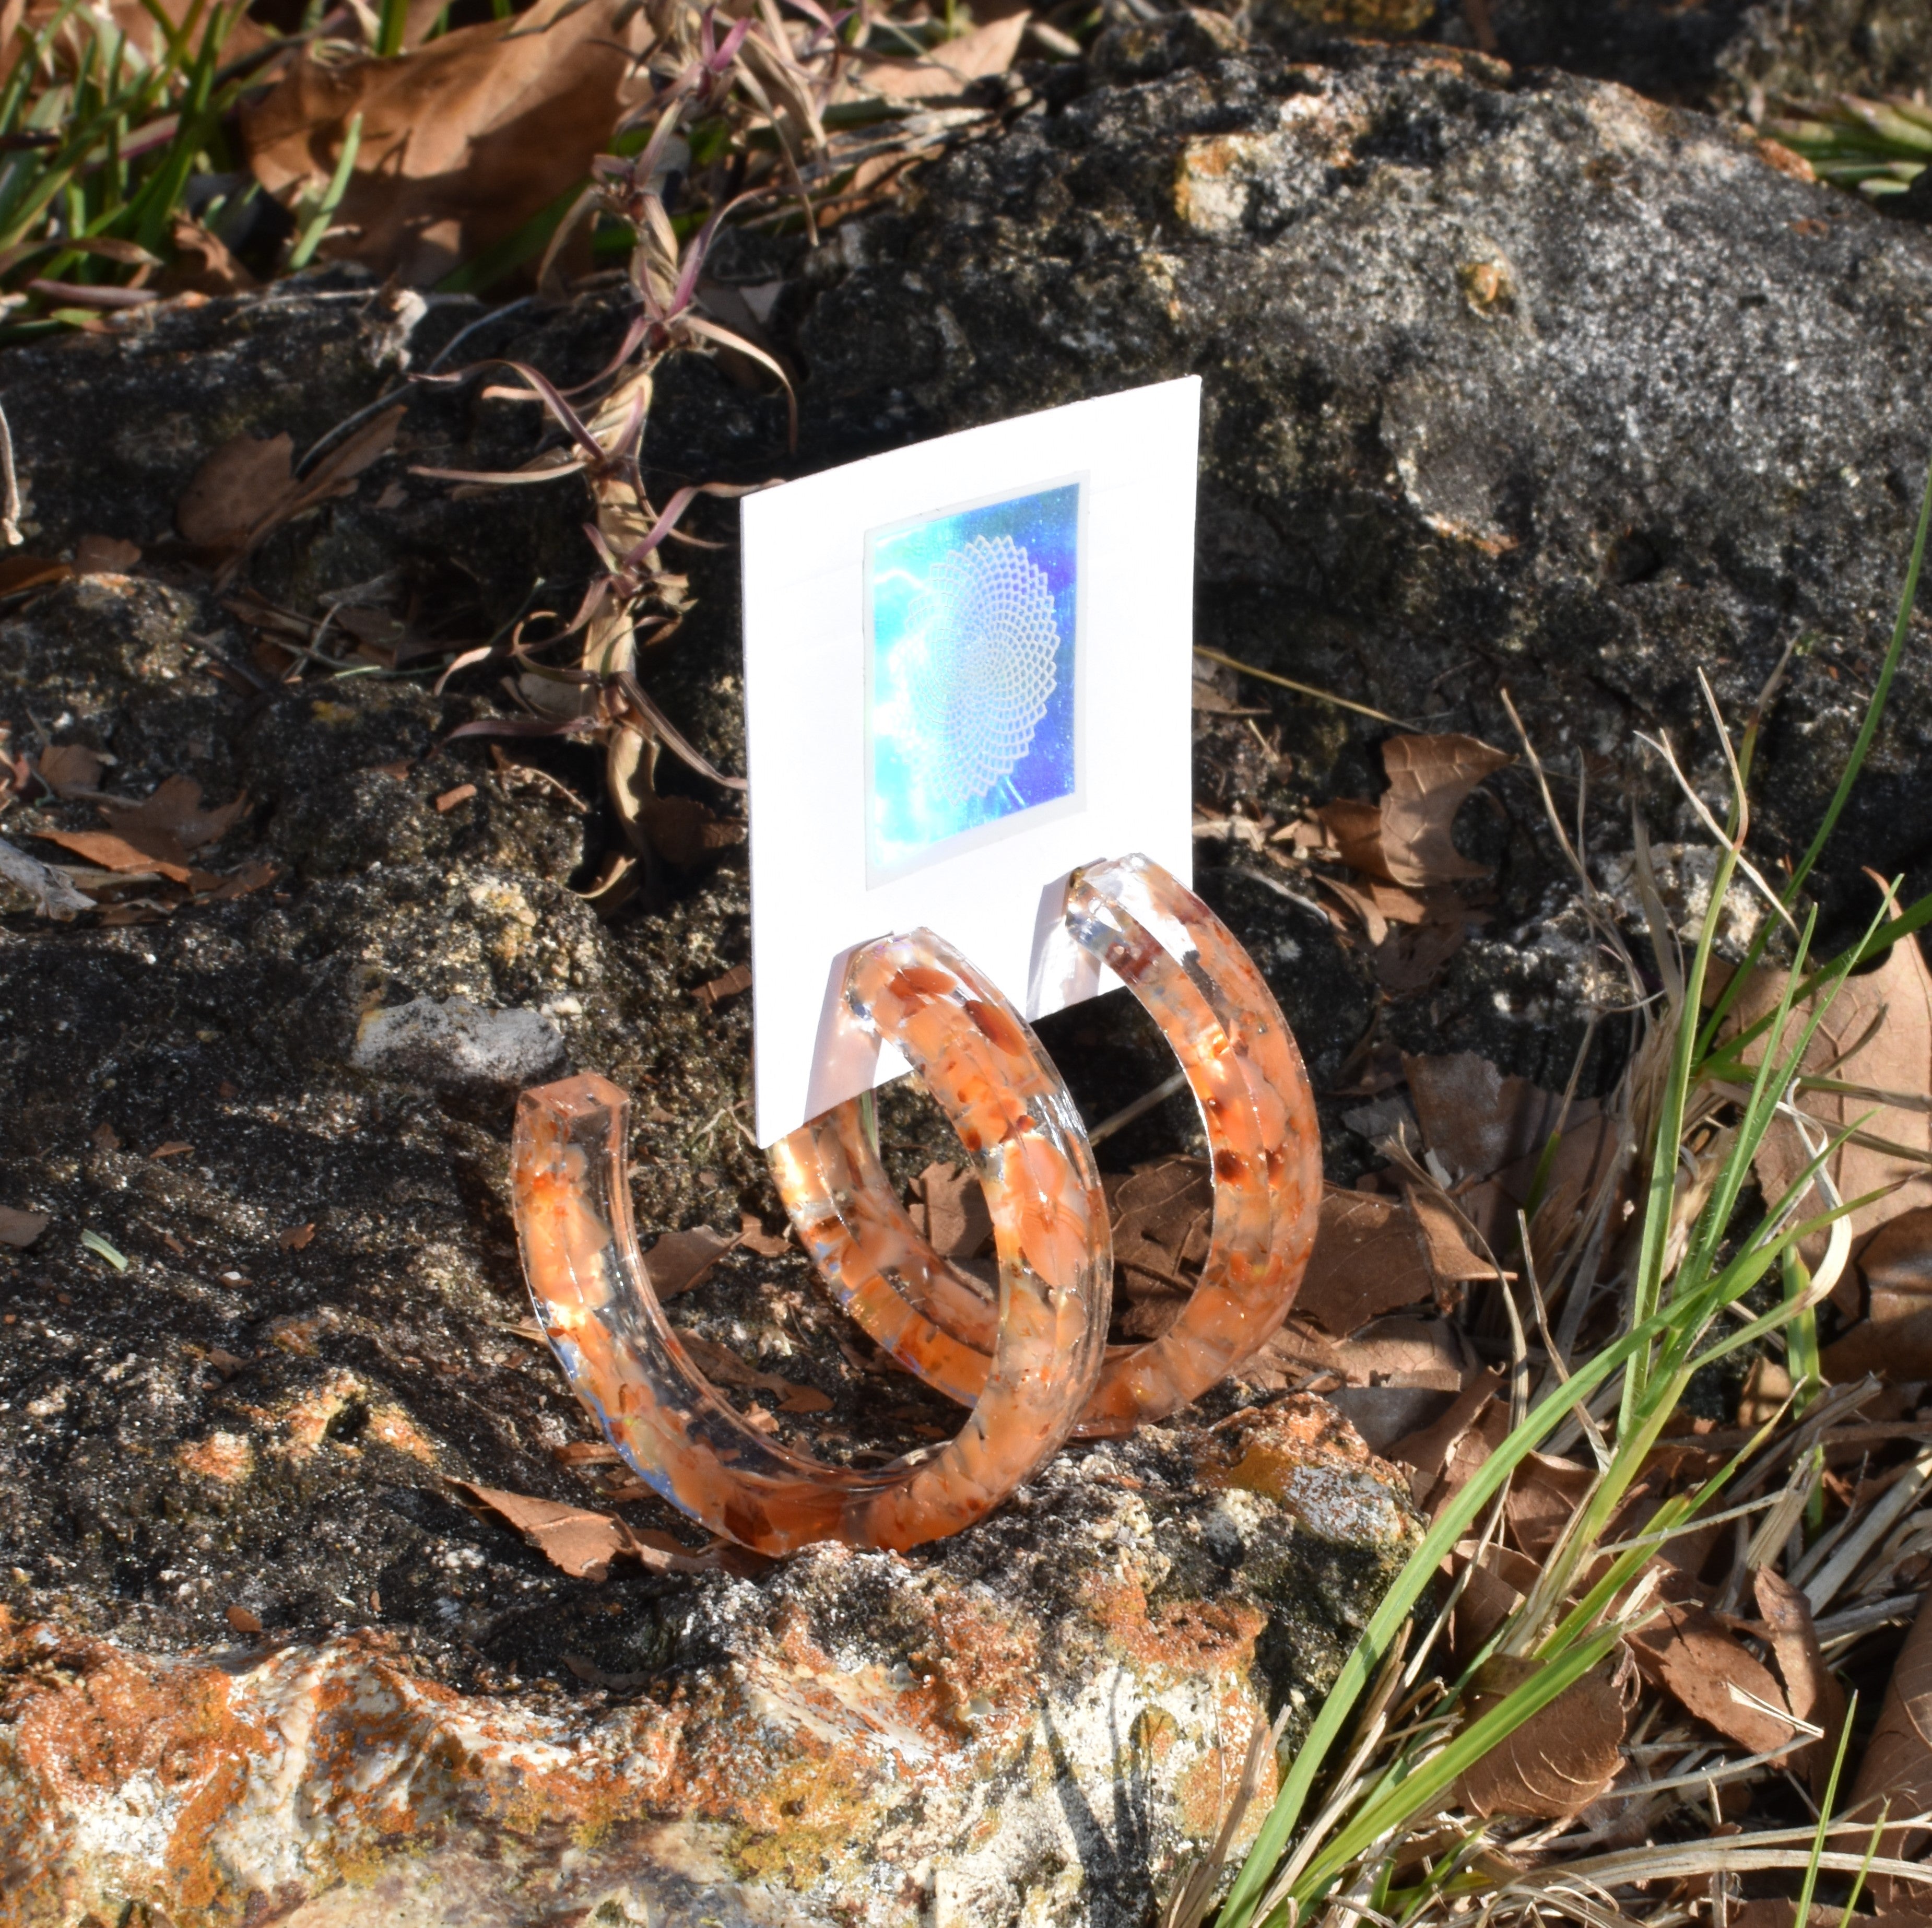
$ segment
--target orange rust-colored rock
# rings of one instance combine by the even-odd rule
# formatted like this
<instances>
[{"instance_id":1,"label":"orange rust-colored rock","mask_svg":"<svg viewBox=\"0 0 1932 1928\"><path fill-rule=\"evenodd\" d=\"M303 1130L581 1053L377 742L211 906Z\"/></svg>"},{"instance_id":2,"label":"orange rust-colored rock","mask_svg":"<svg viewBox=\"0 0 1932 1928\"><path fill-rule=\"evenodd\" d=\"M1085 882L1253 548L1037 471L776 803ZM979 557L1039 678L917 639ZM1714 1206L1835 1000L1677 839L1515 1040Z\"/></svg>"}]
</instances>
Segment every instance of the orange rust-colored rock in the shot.
<instances>
[{"instance_id":1,"label":"orange rust-colored rock","mask_svg":"<svg viewBox=\"0 0 1932 1928\"><path fill-rule=\"evenodd\" d=\"M664 1638L658 1665L582 1692L460 1693L418 1671L404 1638L368 1628L321 1641L147 1655L45 1622L0 1626L0 1928L76 1928L142 1907L170 1920L230 1928L271 1917L294 1928L504 1928L560 1915L658 1922L888 1928L946 1908L975 1923L1014 1923L1044 1891L1066 1923L1139 1923L1212 1834L1250 1734L1285 1698L1299 1709L1316 1700L1413 1530L1396 1480L1311 1399L1283 1400L1212 1432L1169 1427L1064 1455L998 1515L911 1555L818 1546L752 1579L711 1573L668 1581L655 1608ZM1295 1494L1325 1470L1335 1488L1318 1533Z\"/></svg>"}]
</instances>

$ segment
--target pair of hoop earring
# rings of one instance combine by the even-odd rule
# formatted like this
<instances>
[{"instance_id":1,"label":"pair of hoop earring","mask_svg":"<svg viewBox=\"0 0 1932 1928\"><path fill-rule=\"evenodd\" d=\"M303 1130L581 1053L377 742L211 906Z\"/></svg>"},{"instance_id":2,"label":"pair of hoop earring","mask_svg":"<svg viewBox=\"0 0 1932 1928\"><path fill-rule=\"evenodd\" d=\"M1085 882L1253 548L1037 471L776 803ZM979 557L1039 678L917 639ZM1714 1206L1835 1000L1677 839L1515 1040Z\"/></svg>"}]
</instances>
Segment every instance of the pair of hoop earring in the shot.
<instances>
[{"instance_id":1,"label":"pair of hoop earring","mask_svg":"<svg viewBox=\"0 0 1932 1928\"><path fill-rule=\"evenodd\" d=\"M844 990L851 1020L900 1050L952 1125L985 1191L999 1263L998 1298L936 1253L899 1201L854 1100L842 1104L773 1146L770 1166L798 1236L841 1306L901 1365L971 1410L956 1438L872 1470L836 1466L788 1449L757 1431L716 1392L686 1353L652 1290L632 1224L627 1176L628 1098L605 1079L581 1076L524 1093L516 1119L512 1180L524 1263L538 1317L572 1386L626 1461L657 1492L713 1532L772 1556L823 1540L900 1550L958 1531L993 1509L1073 1434L1114 1434L1174 1413L1249 1361L1286 1318L1312 1245L1320 1199L1319 1139L1312 1096L1297 1045L1258 969L1208 907L1150 860L1132 855L1075 873L1066 914L1076 941L1120 976L1168 1038L1200 1107L1212 1162L1214 1202L1210 1245L1198 1286L1168 1331L1143 1345L1107 1346L1113 1260L1108 1215L1092 1151L1071 1095L1032 1031L993 984L930 931L880 939L854 954Z\"/></svg>"}]
</instances>

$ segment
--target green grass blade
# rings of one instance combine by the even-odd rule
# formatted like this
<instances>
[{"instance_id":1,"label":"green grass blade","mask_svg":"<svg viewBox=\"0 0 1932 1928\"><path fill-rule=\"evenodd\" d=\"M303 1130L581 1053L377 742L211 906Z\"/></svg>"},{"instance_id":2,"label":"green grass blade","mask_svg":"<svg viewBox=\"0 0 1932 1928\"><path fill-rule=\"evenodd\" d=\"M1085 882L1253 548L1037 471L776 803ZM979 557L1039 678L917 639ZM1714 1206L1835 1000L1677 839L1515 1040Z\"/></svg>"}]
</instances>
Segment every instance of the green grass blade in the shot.
<instances>
[{"instance_id":1,"label":"green grass blade","mask_svg":"<svg viewBox=\"0 0 1932 1928\"><path fill-rule=\"evenodd\" d=\"M1851 1734L1856 1710L1856 1697L1854 1694L1849 1705L1820 1811L1816 1832L1804 1874L1796 1909L1794 1928L1807 1928L1821 1859L1825 1851L1839 1781ZM1844 1918L1850 1919L1848 1909Z\"/></svg>"},{"instance_id":2,"label":"green grass blade","mask_svg":"<svg viewBox=\"0 0 1932 1928\"><path fill-rule=\"evenodd\" d=\"M404 53L409 11L409 0L382 0L375 51L380 58L393 59Z\"/></svg>"},{"instance_id":3,"label":"green grass blade","mask_svg":"<svg viewBox=\"0 0 1932 1928\"><path fill-rule=\"evenodd\" d=\"M328 231L334 214L346 193L359 149L363 118L359 111L350 121L345 134L342 153L317 211L304 227L290 256L287 266L291 272L306 267Z\"/></svg>"},{"instance_id":4,"label":"green grass blade","mask_svg":"<svg viewBox=\"0 0 1932 1928\"><path fill-rule=\"evenodd\" d=\"M1349 1863L1432 1802L1444 1796L1470 1767L1606 1657L1624 1635L1622 1626L1606 1627L1546 1664L1411 1772L1392 1770L1393 1782L1363 1805L1353 1820L1310 1863L1295 1885L1296 1898L1304 1900L1318 1893Z\"/></svg>"}]
</instances>

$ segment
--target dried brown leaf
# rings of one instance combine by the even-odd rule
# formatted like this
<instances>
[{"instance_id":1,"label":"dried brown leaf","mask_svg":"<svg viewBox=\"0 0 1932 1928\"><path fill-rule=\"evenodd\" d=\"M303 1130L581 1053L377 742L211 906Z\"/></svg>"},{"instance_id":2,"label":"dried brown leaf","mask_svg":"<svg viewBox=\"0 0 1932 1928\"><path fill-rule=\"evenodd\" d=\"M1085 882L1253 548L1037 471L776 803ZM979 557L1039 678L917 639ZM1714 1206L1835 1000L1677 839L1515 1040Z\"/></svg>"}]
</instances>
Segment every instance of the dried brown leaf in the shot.
<instances>
[{"instance_id":1,"label":"dried brown leaf","mask_svg":"<svg viewBox=\"0 0 1932 1928\"><path fill-rule=\"evenodd\" d=\"M621 1520L592 1511L459 1480L451 1482L508 1524L567 1575L600 1581L606 1578L614 1559L632 1550L630 1534Z\"/></svg>"},{"instance_id":2,"label":"dried brown leaf","mask_svg":"<svg viewBox=\"0 0 1932 1928\"><path fill-rule=\"evenodd\" d=\"M1385 1197L1330 1186L1324 1188L1316 1240L1296 1302L1297 1311L1340 1338L1383 1314L1430 1299L1436 1287L1417 1222L1406 1203Z\"/></svg>"},{"instance_id":3,"label":"dried brown leaf","mask_svg":"<svg viewBox=\"0 0 1932 1928\"><path fill-rule=\"evenodd\" d=\"M1456 1797L1474 1812L1484 1817L1499 1813L1552 1820L1567 1819L1606 1791L1621 1767L1625 1720L1612 1659L1581 1677L1478 1760L1460 1779ZM1467 1711L1472 1719L1500 1703L1510 1692L1536 1674L1544 1664L1516 1656L1496 1656L1484 1665L1474 1685Z\"/></svg>"},{"instance_id":4,"label":"dried brown leaf","mask_svg":"<svg viewBox=\"0 0 1932 1928\"><path fill-rule=\"evenodd\" d=\"M1758 1568L1753 1575L1754 1593L1762 1618L1769 1632L1773 1651L1791 1710L1798 1719L1823 1729L1823 1738L1808 1742L1793 1752L1793 1764L1804 1768L1815 1796L1822 1798L1847 1710L1844 1691L1823 1656L1807 1595L1771 1567Z\"/></svg>"},{"instance_id":5,"label":"dried brown leaf","mask_svg":"<svg viewBox=\"0 0 1932 1928\"><path fill-rule=\"evenodd\" d=\"M1688 1711L1750 1752L1767 1752L1788 1746L1796 1734L1790 1722L1772 1711L1787 1705L1778 1682L1707 1609L1695 1602L1666 1604L1658 1618L1630 1635L1630 1644L1645 1677L1670 1692Z\"/></svg>"},{"instance_id":6,"label":"dried brown leaf","mask_svg":"<svg viewBox=\"0 0 1932 1928\"><path fill-rule=\"evenodd\" d=\"M62 560L22 553L0 555L0 596L69 579L76 572L71 566Z\"/></svg>"},{"instance_id":7,"label":"dried brown leaf","mask_svg":"<svg viewBox=\"0 0 1932 1928\"><path fill-rule=\"evenodd\" d=\"M1509 1529L1520 1550L1538 1560L1546 1557L1595 1484L1590 1469L1572 1461L1533 1452L1526 1456L1512 1482L1505 1506Z\"/></svg>"},{"instance_id":8,"label":"dried brown leaf","mask_svg":"<svg viewBox=\"0 0 1932 1928\"><path fill-rule=\"evenodd\" d=\"M249 806L245 791L226 804L211 810L202 806L201 785L193 779L178 775L167 777L148 797L136 804L103 798L97 806L119 836L152 854L176 861L175 853L196 851L224 838Z\"/></svg>"},{"instance_id":9,"label":"dried brown leaf","mask_svg":"<svg viewBox=\"0 0 1932 1928\"><path fill-rule=\"evenodd\" d=\"M1463 857L1454 845L1450 829L1461 804L1480 782L1514 760L1510 755L1466 735L1396 736L1384 741L1382 754L1390 786L1382 801L1381 847L1389 881L1418 887L1487 875L1486 869Z\"/></svg>"},{"instance_id":10,"label":"dried brown leaf","mask_svg":"<svg viewBox=\"0 0 1932 1928\"><path fill-rule=\"evenodd\" d=\"M1896 1661L1875 1728L1868 1744L1852 1788L1850 1812L1868 1822L1876 1818L1882 1803L1892 1815L1912 1815L1932 1808L1932 1591L1926 1593ZM1916 1858L1923 1853L1929 1837L1926 1828L1888 1830L1876 1852L1886 1858ZM1873 1883L1874 1897L1882 1910L1912 1898L1913 1890L1886 1878Z\"/></svg>"},{"instance_id":11,"label":"dried brown leaf","mask_svg":"<svg viewBox=\"0 0 1932 1928\"><path fill-rule=\"evenodd\" d=\"M123 837L109 832L84 831L76 832L45 829L35 831L34 835L61 846L101 869L118 874L158 873L177 883L187 883L190 872L185 863L158 860Z\"/></svg>"},{"instance_id":12,"label":"dried brown leaf","mask_svg":"<svg viewBox=\"0 0 1932 1928\"><path fill-rule=\"evenodd\" d=\"M661 1302L686 1291L698 1283L738 1242L703 1225L687 1231L672 1231L662 1234L645 1256L646 1270L653 1291Z\"/></svg>"},{"instance_id":13,"label":"dried brown leaf","mask_svg":"<svg viewBox=\"0 0 1932 1928\"><path fill-rule=\"evenodd\" d=\"M922 59L887 56L861 56L855 63L854 77L861 90L890 99L937 101L958 99L975 80L1007 72L1016 57L1031 15L1024 11L989 21L932 50ZM1200 691L1203 686L1196 680L1197 707Z\"/></svg>"},{"instance_id":14,"label":"dried brown leaf","mask_svg":"<svg viewBox=\"0 0 1932 1928\"><path fill-rule=\"evenodd\" d=\"M1381 847L1382 818L1381 806L1359 799L1336 799L1319 807L1315 812L1330 842L1351 867L1368 875L1387 877L1387 865ZM1374 941L1380 940L1372 928Z\"/></svg>"},{"instance_id":15,"label":"dried brown leaf","mask_svg":"<svg viewBox=\"0 0 1932 1928\"><path fill-rule=\"evenodd\" d=\"M214 297L255 290L260 285L255 276L236 258L223 241L192 216L178 211L172 218L170 237L175 259L163 272L157 284L165 295L190 292Z\"/></svg>"},{"instance_id":16,"label":"dried brown leaf","mask_svg":"<svg viewBox=\"0 0 1932 1928\"><path fill-rule=\"evenodd\" d=\"M1492 1062L1475 1054L1466 1053L1442 1056L1404 1056L1402 1062L1424 1143L1442 1162L1454 1180L1488 1176L1519 1161L1539 1156L1561 1112L1561 1098L1520 1077L1504 1075Z\"/></svg>"},{"instance_id":17,"label":"dried brown leaf","mask_svg":"<svg viewBox=\"0 0 1932 1928\"><path fill-rule=\"evenodd\" d=\"M16 1249L26 1249L32 1246L52 1221L50 1214L0 1206L0 1244Z\"/></svg>"},{"instance_id":18,"label":"dried brown leaf","mask_svg":"<svg viewBox=\"0 0 1932 1928\"><path fill-rule=\"evenodd\" d=\"M1478 1542L1460 1542L1448 1566L1454 1575L1470 1569L1454 1610L1450 1644L1459 1664L1467 1665L1502 1628L1532 1591L1541 1571L1539 1563L1515 1549L1492 1542L1478 1552Z\"/></svg>"},{"instance_id":19,"label":"dried brown leaf","mask_svg":"<svg viewBox=\"0 0 1932 1928\"><path fill-rule=\"evenodd\" d=\"M709 1008L715 1009L719 1004L752 988L752 973L749 963L740 963L716 978L697 987L692 994Z\"/></svg>"},{"instance_id":20,"label":"dried brown leaf","mask_svg":"<svg viewBox=\"0 0 1932 1928\"><path fill-rule=\"evenodd\" d=\"M1451 1284L1496 1277L1496 1267L1472 1249L1466 1231L1456 1213L1439 1194L1421 1187L1405 1186L1406 1200L1421 1232L1430 1267L1438 1281Z\"/></svg>"},{"instance_id":21,"label":"dried brown leaf","mask_svg":"<svg viewBox=\"0 0 1932 1928\"><path fill-rule=\"evenodd\" d=\"M1435 981L1448 961L1466 942L1469 932L1465 924L1431 922L1414 927L1390 931L1376 949L1374 962L1377 982L1393 996L1402 996L1421 990Z\"/></svg>"},{"instance_id":22,"label":"dried brown leaf","mask_svg":"<svg viewBox=\"0 0 1932 1928\"><path fill-rule=\"evenodd\" d=\"M764 1231L761 1221L754 1214L741 1213L741 1229L737 1242L752 1252L767 1258L778 1258L791 1249L788 1227L778 1234L768 1234Z\"/></svg>"},{"instance_id":23,"label":"dried brown leaf","mask_svg":"<svg viewBox=\"0 0 1932 1928\"><path fill-rule=\"evenodd\" d=\"M919 1209L914 1218L936 1252L944 1257L968 1259L979 1257L992 1241L992 1226L984 1194L976 1174L970 1167L937 1161L928 1165L914 1182L912 1190Z\"/></svg>"},{"instance_id":24,"label":"dried brown leaf","mask_svg":"<svg viewBox=\"0 0 1932 1928\"><path fill-rule=\"evenodd\" d=\"M1455 849L1450 828L1462 802L1480 782L1514 759L1508 755L1466 735L1397 735L1384 742L1383 757L1390 787L1377 804L1343 799L1323 806L1319 814L1348 863L1388 883L1420 889L1489 874Z\"/></svg>"},{"instance_id":25,"label":"dried brown leaf","mask_svg":"<svg viewBox=\"0 0 1932 1928\"><path fill-rule=\"evenodd\" d=\"M1827 1379L1841 1383L1870 1372L1894 1383L1932 1377L1932 1206L1918 1206L1891 1219L1870 1236L1858 1254L1858 1271L1865 1287L1866 1316L1824 1350L1820 1365Z\"/></svg>"},{"instance_id":26,"label":"dried brown leaf","mask_svg":"<svg viewBox=\"0 0 1932 1928\"><path fill-rule=\"evenodd\" d=\"M766 1392L776 1398L782 1411L795 1413L813 1413L830 1410L832 1401L818 1389L803 1386L752 1366L728 1347L688 1332L679 1333L680 1341L694 1365L716 1383Z\"/></svg>"},{"instance_id":27,"label":"dried brown leaf","mask_svg":"<svg viewBox=\"0 0 1932 1928\"><path fill-rule=\"evenodd\" d=\"M1485 1368L1471 1382L1439 1419L1391 1446L1388 1457L1412 1469L1412 1488L1418 1504L1426 1507L1436 1500L1445 1501L1458 1485L1457 1449L1487 1419L1505 1380L1494 1368ZM1486 1455L1486 1448L1467 1470L1472 1470Z\"/></svg>"},{"instance_id":28,"label":"dried brown leaf","mask_svg":"<svg viewBox=\"0 0 1932 1928\"><path fill-rule=\"evenodd\" d=\"M220 445L200 464L177 503L175 522L183 539L199 548L225 552L242 548L258 524L292 489L292 440L286 431L266 440L240 434Z\"/></svg>"},{"instance_id":29,"label":"dried brown leaf","mask_svg":"<svg viewBox=\"0 0 1932 1928\"><path fill-rule=\"evenodd\" d=\"M279 865L272 861L256 861L242 865L237 871L221 880L215 888L207 893L204 901L227 902L250 894L272 882L280 875Z\"/></svg>"},{"instance_id":30,"label":"dried brown leaf","mask_svg":"<svg viewBox=\"0 0 1932 1928\"><path fill-rule=\"evenodd\" d=\"M106 764L102 755L78 743L48 746L34 761L38 776L58 795L64 797L74 791L95 788Z\"/></svg>"},{"instance_id":31,"label":"dried brown leaf","mask_svg":"<svg viewBox=\"0 0 1932 1928\"><path fill-rule=\"evenodd\" d=\"M395 59L301 60L263 98L243 110L243 129L254 174L271 194L322 188L340 159L351 118L362 116L362 143L324 257L358 260L380 277L425 287L504 239L580 182L629 104L650 82L636 58L651 41L644 14L616 0L544 0L514 20L463 26Z\"/></svg>"},{"instance_id":32,"label":"dried brown leaf","mask_svg":"<svg viewBox=\"0 0 1932 1928\"><path fill-rule=\"evenodd\" d=\"M1866 1087L1923 1097L1932 1092L1932 979L1916 938L1908 935L1892 947L1878 969L1847 979L1822 1019L1803 1061L1803 1071ZM1828 1168L1841 1197L1850 1198L1896 1182L1898 1189L1850 1215L1853 1236L1860 1239L1889 1221L1932 1203L1932 1176L1922 1156L1932 1150L1932 1116L1848 1095L1810 1091L1796 1098L1802 1111L1818 1121L1812 1135L1821 1140L1856 1123L1861 1133L1922 1155L1916 1158L1851 1143L1832 1155ZM1797 1127L1782 1117L1772 1122L1755 1161L1755 1171L1768 1200L1780 1197L1809 1161ZM1743 1026L1774 1012L1784 982L1782 974L1760 971L1754 974L1736 1005L1737 1023ZM1796 1008L1777 1050L1780 1057L1795 1044L1810 1006ZM1805 1244L1808 1260L1815 1266L1821 1259L1826 1234L1820 1232ZM1834 1296L1843 1311L1856 1313L1855 1285L1847 1273L1843 1296ZM1759 1062L1766 1044L1762 1040L1746 1054L1749 1062Z\"/></svg>"}]
</instances>

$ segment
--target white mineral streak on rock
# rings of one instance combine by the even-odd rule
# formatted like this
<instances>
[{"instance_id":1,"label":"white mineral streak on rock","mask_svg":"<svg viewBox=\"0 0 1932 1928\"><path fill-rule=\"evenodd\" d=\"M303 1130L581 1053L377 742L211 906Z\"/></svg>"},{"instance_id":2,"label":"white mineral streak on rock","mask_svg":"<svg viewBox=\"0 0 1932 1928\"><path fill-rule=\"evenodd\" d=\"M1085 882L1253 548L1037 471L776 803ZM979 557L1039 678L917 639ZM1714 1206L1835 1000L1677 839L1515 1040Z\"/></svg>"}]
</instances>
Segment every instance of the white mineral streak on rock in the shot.
<instances>
[{"instance_id":1,"label":"white mineral streak on rock","mask_svg":"<svg viewBox=\"0 0 1932 1928\"><path fill-rule=\"evenodd\" d=\"M490 1011L460 996L440 1000L422 996L405 1004L371 1011L361 1019L350 1061L360 1069L420 1078L434 1085L516 1086L538 1080L561 1067L566 1053L563 1037L552 1019L541 1011L518 1007Z\"/></svg>"},{"instance_id":2,"label":"white mineral streak on rock","mask_svg":"<svg viewBox=\"0 0 1932 1928\"><path fill-rule=\"evenodd\" d=\"M1262 1637L1286 1619L1334 1662L1416 1530L1400 1483L1319 1401L1296 1395L1204 1433L1168 1427L1055 1460L1017 1501L953 1544L944 1562L820 1546L749 1579L706 1575L660 1616L676 1645L660 1680L631 1700L467 1696L416 1677L374 1630L257 1654L142 1656L80 1635L25 1629L11 1644L34 1657L0 1725L0 1815L33 1817L6 1838L36 1899L19 1928L74 1928L140 1900L173 1920L238 1920L267 1908L291 1928L517 1928L567 1909L667 1928L901 1928L908 1920L1111 1928L1139 1921L1212 1834L1252 1730L1278 1701L1318 1699L1326 1677L1282 1674L1283 1644ZM1346 1612L1332 1602L1336 1542L1375 1555Z\"/></svg>"}]
</instances>

